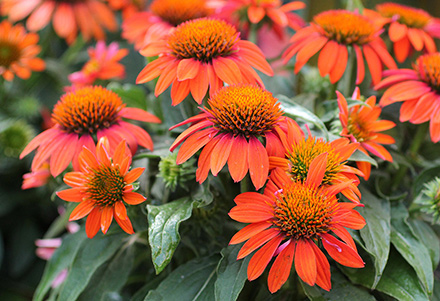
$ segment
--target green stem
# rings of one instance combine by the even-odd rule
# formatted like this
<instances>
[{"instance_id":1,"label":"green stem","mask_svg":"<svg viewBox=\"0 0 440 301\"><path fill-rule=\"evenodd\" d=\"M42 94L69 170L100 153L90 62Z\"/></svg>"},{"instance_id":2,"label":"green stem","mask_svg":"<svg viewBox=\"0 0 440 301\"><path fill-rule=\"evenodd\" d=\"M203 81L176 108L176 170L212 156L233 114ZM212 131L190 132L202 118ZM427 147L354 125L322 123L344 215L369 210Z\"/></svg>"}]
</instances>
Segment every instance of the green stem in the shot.
<instances>
[{"instance_id":1,"label":"green stem","mask_svg":"<svg viewBox=\"0 0 440 301\"><path fill-rule=\"evenodd\" d=\"M240 185L240 191L241 193L248 192L249 190L249 175L247 175L241 180Z\"/></svg>"},{"instance_id":2,"label":"green stem","mask_svg":"<svg viewBox=\"0 0 440 301\"><path fill-rule=\"evenodd\" d=\"M348 49L349 53L348 52L349 58L342 83L343 85L343 95L347 97L354 89L354 87L352 87L352 80L355 69L356 60L355 55L353 48L349 48L351 49Z\"/></svg>"},{"instance_id":3,"label":"green stem","mask_svg":"<svg viewBox=\"0 0 440 301\"><path fill-rule=\"evenodd\" d=\"M257 44L257 24L251 23L250 24L248 37L248 41L253 42L251 43Z\"/></svg>"},{"instance_id":4,"label":"green stem","mask_svg":"<svg viewBox=\"0 0 440 301\"><path fill-rule=\"evenodd\" d=\"M420 125L417 130L409 149L409 154L411 159L415 159L420 148L422 144L425 139L429 126L428 122L425 123ZM405 165L400 167L392 183L391 189L394 190L397 188L402 181L406 174L408 170L408 166Z\"/></svg>"}]
</instances>

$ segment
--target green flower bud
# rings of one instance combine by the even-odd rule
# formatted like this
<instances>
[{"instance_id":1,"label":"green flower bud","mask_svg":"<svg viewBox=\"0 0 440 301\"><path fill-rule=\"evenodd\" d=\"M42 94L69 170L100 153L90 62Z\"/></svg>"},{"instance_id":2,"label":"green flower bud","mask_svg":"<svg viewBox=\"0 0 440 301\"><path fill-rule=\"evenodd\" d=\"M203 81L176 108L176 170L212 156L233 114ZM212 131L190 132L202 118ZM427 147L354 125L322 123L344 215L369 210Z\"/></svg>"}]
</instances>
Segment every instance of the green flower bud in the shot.
<instances>
[{"instance_id":1,"label":"green flower bud","mask_svg":"<svg viewBox=\"0 0 440 301\"><path fill-rule=\"evenodd\" d=\"M159 177L163 178L166 186L167 187L174 191L178 185L179 186L185 188L186 188L185 183L195 178L195 166L194 168L195 159L194 158L183 163L179 165L176 164L177 153L175 154L171 154L165 157L161 157L161 161L159 163Z\"/></svg>"}]
</instances>

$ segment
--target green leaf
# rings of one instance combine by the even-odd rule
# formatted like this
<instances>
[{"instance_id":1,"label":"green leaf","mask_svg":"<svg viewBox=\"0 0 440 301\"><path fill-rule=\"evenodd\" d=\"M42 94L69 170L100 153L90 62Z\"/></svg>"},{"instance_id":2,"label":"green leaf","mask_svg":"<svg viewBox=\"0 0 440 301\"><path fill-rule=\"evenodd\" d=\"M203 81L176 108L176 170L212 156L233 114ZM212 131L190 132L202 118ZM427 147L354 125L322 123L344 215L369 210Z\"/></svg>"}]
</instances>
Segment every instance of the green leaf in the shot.
<instances>
[{"instance_id":1,"label":"green leaf","mask_svg":"<svg viewBox=\"0 0 440 301\"><path fill-rule=\"evenodd\" d=\"M319 117L314 114L302 106L299 105L292 100L283 95L278 95L277 97L281 104L281 106L284 111L286 116L293 118L293 119L300 118L307 122L314 124L324 135L327 140L329 140L329 134L324 124Z\"/></svg>"},{"instance_id":2,"label":"green leaf","mask_svg":"<svg viewBox=\"0 0 440 301\"><path fill-rule=\"evenodd\" d=\"M103 265L94 273L92 278L87 287L81 295L80 300L107 300L105 296L112 293L118 293L122 288L126 282L133 266L134 258L134 248L127 247L118 252L109 262Z\"/></svg>"},{"instance_id":3,"label":"green leaf","mask_svg":"<svg viewBox=\"0 0 440 301\"><path fill-rule=\"evenodd\" d=\"M43 300L46 294L49 290L53 281L60 272L70 266L75 258L79 250L87 239L86 234L83 228L74 234L68 235L64 237L62 244L55 252L47 264L44 273L40 282L35 292L34 296L34 300Z\"/></svg>"},{"instance_id":4,"label":"green leaf","mask_svg":"<svg viewBox=\"0 0 440 301\"><path fill-rule=\"evenodd\" d=\"M192 193L191 198L195 201L197 201L197 207L200 208L208 205L212 203L214 199L214 196L210 189L210 178L209 178L203 183L196 186L198 187L194 190L196 191L191 191Z\"/></svg>"},{"instance_id":5,"label":"green leaf","mask_svg":"<svg viewBox=\"0 0 440 301\"><path fill-rule=\"evenodd\" d=\"M221 251L222 258L219 263L217 269L217 279L215 283L215 300L236 300L238 297L244 285L247 278L247 267L251 256L247 256L244 260L237 260L238 253L242 245L228 246Z\"/></svg>"},{"instance_id":6,"label":"green leaf","mask_svg":"<svg viewBox=\"0 0 440 301\"><path fill-rule=\"evenodd\" d=\"M112 82L106 87L119 95L127 106L140 108L144 110L146 109L146 97L145 90L140 86L129 84L120 85L120 83Z\"/></svg>"},{"instance_id":7,"label":"green leaf","mask_svg":"<svg viewBox=\"0 0 440 301\"><path fill-rule=\"evenodd\" d=\"M86 287L95 271L110 258L111 258L120 246L124 238L128 236L127 234L118 232L120 233L108 233L105 235L99 234L92 239L87 240L80 249L75 259L64 283L58 299L61 300L76 300L81 293Z\"/></svg>"},{"instance_id":8,"label":"green leaf","mask_svg":"<svg viewBox=\"0 0 440 301\"><path fill-rule=\"evenodd\" d=\"M343 300L370 301L376 300L368 291L362 288L356 286L351 283L336 269L331 269L331 273L332 287L330 291L326 291L316 286L311 287L302 281L300 281L305 293L310 300L317 301L332 300L336 301Z\"/></svg>"},{"instance_id":9,"label":"green leaf","mask_svg":"<svg viewBox=\"0 0 440 301\"><path fill-rule=\"evenodd\" d=\"M412 220L408 220L417 238L425 245L429 252L432 262L432 266L434 270L435 270L439 263L440 259L440 246L439 241L437 236L433 230L428 224L424 222L419 220L415 220L411 219Z\"/></svg>"},{"instance_id":10,"label":"green leaf","mask_svg":"<svg viewBox=\"0 0 440 301\"><path fill-rule=\"evenodd\" d=\"M351 11L355 11L356 9L362 15L364 7L361 0L347 0L347 2L346 9Z\"/></svg>"},{"instance_id":11,"label":"green leaf","mask_svg":"<svg viewBox=\"0 0 440 301\"><path fill-rule=\"evenodd\" d=\"M396 252L390 252L390 258L380 281L376 288L377 290L389 295L399 300L405 301L424 300L430 300L422 287L416 274L409 264Z\"/></svg>"},{"instance_id":12,"label":"green leaf","mask_svg":"<svg viewBox=\"0 0 440 301\"><path fill-rule=\"evenodd\" d=\"M366 225L360 230L360 234L364 242L366 251L371 254L374 259L375 275L372 287L374 290L379 281L387 262L390 249L390 234L391 230L390 219L390 205L388 200L379 200L366 189L362 189L362 200L365 207L359 210L366 221Z\"/></svg>"},{"instance_id":13,"label":"green leaf","mask_svg":"<svg viewBox=\"0 0 440 301\"><path fill-rule=\"evenodd\" d=\"M214 255L209 257L194 259L181 266L176 269L154 290L149 292L145 299L147 301L174 300L214 300L214 286L216 278L216 271L220 255Z\"/></svg>"},{"instance_id":14,"label":"green leaf","mask_svg":"<svg viewBox=\"0 0 440 301\"><path fill-rule=\"evenodd\" d=\"M391 234L391 241L392 243L403 257L414 269L427 292L431 295L433 288L433 280L434 278L432 264L428 250L423 243L420 242L415 235L410 225L407 221L408 217L408 213L406 208L401 204L393 206L391 211L392 215L391 223L392 227Z\"/></svg>"},{"instance_id":15,"label":"green leaf","mask_svg":"<svg viewBox=\"0 0 440 301\"><path fill-rule=\"evenodd\" d=\"M356 150L348 159L348 161L358 161L367 162L375 166L376 167L378 166L377 161L371 157L362 152L358 150Z\"/></svg>"},{"instance_id":16,"label":"green leaf","mask_svg":"<svg viewBox=\"0 0 440 301\"><path fill-rule=\"evenodd\" d=\"M149 228L149 237L148 237L152 255L152 260L157 274L159 274L166 266L170 261L180 241L180 236L178 231L180 223L190 218L191 217L194 201L190 200L187 198L183 198L160 206L147 205Z\"/></svg>"}]
</instances>

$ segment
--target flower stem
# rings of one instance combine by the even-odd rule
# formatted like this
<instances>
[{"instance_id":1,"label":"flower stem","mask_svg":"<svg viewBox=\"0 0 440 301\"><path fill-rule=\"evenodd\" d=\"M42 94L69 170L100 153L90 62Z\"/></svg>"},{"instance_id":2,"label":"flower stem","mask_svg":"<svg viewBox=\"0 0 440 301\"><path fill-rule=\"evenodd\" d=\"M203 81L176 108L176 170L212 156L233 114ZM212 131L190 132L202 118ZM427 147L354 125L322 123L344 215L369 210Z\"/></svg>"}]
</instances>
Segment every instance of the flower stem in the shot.
<instances>
[{"instance_id":1,"label":"flower stem","mask_svg":"<svg viewBox=\"0 0 440 301\"><path fill-rule=\"evenodd\" d=\"M342 83L343 85L343 95L347 97L354 89L352 86L353 73L355 72L355 66L356 62L355 55L353 48L349 48L348 51L348 59L347 68L346 68Z\"/></svg>"},{"instance_id":2,"label":"flower stem","mask_svg":"<svg viewBox=\"0 0 440 301\"><path fill-rule=\"evenodd\" d=\"M247 174L240 182L240 191L241 193L248 192L249 190L249 175Z\"/></svg>"},{"instance_id":3,"label":"flower stem","mask_svg":"<svg viewBox=\"0 0 440 301\"><path fill-rule=\"evenodd\" d=\"M256 25L258 24L250 23L249 29L248 40L249 41L255 44L257 44L257 30Z\"/></svg>"},{"instance_id":4,"label":"flower stem","mask_svg":"<svg viewBox=\"0 0 440 301\"><path fill-rule=\"evenodd\" d=\"M429 126L429 122L425 122L425 123L420 125L417 130L409 149L409 154L411 159L415 159L420 148L426 136ZM401 166L396 175L394 178L392 185L392 190L395 190L399 185L405 176L407 172L408 168L408 166L404 165L402 166Z\"/></svg>"}]
</instances>

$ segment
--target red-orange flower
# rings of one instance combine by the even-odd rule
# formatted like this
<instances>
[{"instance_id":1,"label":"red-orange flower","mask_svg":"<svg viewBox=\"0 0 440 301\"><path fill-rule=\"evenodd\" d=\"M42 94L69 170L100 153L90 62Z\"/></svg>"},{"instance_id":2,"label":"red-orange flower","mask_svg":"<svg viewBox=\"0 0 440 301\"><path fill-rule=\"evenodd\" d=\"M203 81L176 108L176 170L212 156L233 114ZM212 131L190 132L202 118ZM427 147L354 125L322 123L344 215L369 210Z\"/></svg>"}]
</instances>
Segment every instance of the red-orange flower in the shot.
<instances>
[{"instance_id":1,"label":"red-orange flower","mask_svg":"<svg viewBox=\"0 0 440 301\"><path fill-rule=\"evenodd\" d=\"M132 191L134 188L132 183L140 177L145 168L135 168L129 171L132 159L130 151L127 149L125 141L121 141L112 155L106 138L101 138L96 147L96 155L85 146L79 156L79 163L80 171L69 172L63 177L64 182L72 188L57 192L57 196L66 201L79 203L77 207L73 210L68 221L78 220L88 215L86 223L86 233L89 238L93 238L100 229L105 235L113 219L113 217L123 230L129 234L134 234L133 229L125 207L124 202L130 205L138 205L147 199L140 194Z\"/></svg>"},{"instance_id":2,"label":"red-orange flower","mask_svg":"<svg viewBox=\"0 0 440 301\"><path fill-rule=\"evenodd\" d=\"M212 12L208 4L209 0L154 0L151 4L148 11L140 12L135 14L131 17L124 21L122 26L123 30L122 36L130 42L134 43L135 49L139 50L149 43L163 39L177 26L187 21L195 19L209 16Z\"/></svg>"},{"instance_id":3,"label":"red-orange flower","mask_svg":"<svg viewBox=\"0 0 440 301\"><path fill-rule=\"evenodd\" d=\"M114 42L110 43L107 47L104 41L100 41L96 44L96 48L89 47L88 52L90 59L83 67L80 71L74 73L69 75L69 79L75 87L79 87L94 84L97 79L106 80L114 78L121 78L125 76L125 67L118 62L129 53L127 49L119 49L118 43Z\"/></svg>"},{"instance_id":4,"label":"red-orange flower","mask_svg":"<svg viewBox=\"0 0 440 301\"><path fill-rule=\"evenodd\" d=\"M244 83L264 85L253 67L268 75L273 75L273 71L265 59L260 49L249 41L240 40L239 34L234 27L221 20L203 18L186 22L180 25L169 35L168 39L148 44L142 49L141 54L147 57L160 56L155 60L148 64L137 77L137 83L145 83L159 76L155 90L156 97L163 92L172 84L171 95L173 105L179 104L190 92L197 102L201 103L209 88L210 95L226 83L230 85Z\"/></svg>"},{"instance_id":5,"label":"red-orange flower","mask_svg":"<svg viewBox=\"0 0 440 301\"><path fill-rule=\"evenodd\" d=\"M396 102L404 102L401 107L400 112L400 122L409 121L414 124L418 124L426 122L430 120L430 129L431 139L434 143L440 141L440 53L436 53L423 55L419 57L413 65L413 69L386 70L384 73L385 78L379 84L375 86L376 90L385 88L389 88L384 92L379 104L382 106L386 106Z\"/></svg>"},{"instance_id":6,"label":"red-orange flower","mask_svg":"<svg viewBox=\"0 0 440 301\"><path fill-rule=\"evenodd\" d=\"M406 59L413 50L421 51L424 49L429 53L436 52L436 46L433 38L440 38L440 20L433 17L423 10L400 4L388 2L376 6L377 12L366 10L367 14L385 24L390 23L388 32L390 39L393 43L394 52L397 61L402 62Z\"/></svg>"},{"instance_id":7,"label":"red-orange flower","mask_svg":"<svg viewBox=\"0 0 440 301\"><path fill-rule=\"evenodd\" d=\"M45 67L45 62L41 59L36 57L39 53L41 49L37 44L39 37L36 33L27 33L24 27L18 24L14 26L6 20L0 23L0 76L9 81L10 81L14 78L14 74L23 79L27 79L31 76L31 71L42 71Z\"/></svg>"},{"instance_id":8,"label":"red-orange flower","mask_svg":"<svg viewBox=\"0 0 440 301\"><path fill-rule=\"evenodd\" d=\"M114 32L117 28L117 22L111 9L100 0L69 0L65 1L51 0L2 0L1 11L3 15L7 15L10 22L16 22L27 17L26 24L27 29L31 31L39 31L48 25L51 20L54 29L58 36L65 39L68 43L72 43L76 38L79 30L82 34L84 39L89 40L92 36L97 40L101 40L105 39L104 28Z\"/></svg>"},{"instance_id":9,"label":"red-orange flower","mask_svg":"<svg viewBox=\"0 0 440 301\"><path fill-rule=\"evenodd\" d=\"M126 140L134 154L138 145L153 150L153 143L149 134L141 128L125 121L121 118L132 119L147 122L159 123L160 119L149 113L137 108L126 108L118 94L99 86L81 88L64 94L55 106L51 117L55 123L53 127L41 133L30 142L19 156L22 158L37 148L36 154L32 163L32 170L36 170L49 159L51 175L58 176L72 161L74 169L79 169L78 156L84 146L94 150L95 144L94 139L99 139L106 136L110 143L110 151L113 151L122 139Z\"/></svg>"},{"instance_id":10,"label":"red-orange flower","mask_svg":"<svg viewBox=\"0 0 440 301\"><path fill-rule=\"evenodd\" d=\"M323 154L327 154L324 178L321 185L334 185L342 183L348 183L346 188L341 191L347 198L356 203L359 203L359 199L361 195L357 185L359 182L357 175L363 176L363 173L357 169L349 166L345 164L347 160L356 150L359 146L359 143L351 143L347 138L342 138L329 142L324 141L322 138L317 138L310 134L306 139L299 126L292 120L288 120L287 125L287 129L279 133L283 144L283 150L280 154L269 156L270 170L279 167L283 169L293 181L304 182L313 165L314 160ZM288 134L283 136L283 132Z\"/></svg>"},{"instance_id":11,"label":"red-orange flower","mask_svg":"<svg viewBox=\"0 0 440 301\"><path fill-rule=\"evenodd\" d=\"M327 186L320 186L324 179L326 168L327 152L315 159L309 170L305 181L292 181L285 172L278 168L272 173L263 195L253 192L248 192L238 195L234 200L237 205L229 213L230 217L237 221L250 224L242 229L231 239L230 244L237 244L247 240L239 252L237 259L241 259L256 251L250 260L247 271L248 279L252 281L261 275L273 257L276 258L269 272L268 281L269 290L273 293L279 290L289 277L291 268L294 261L296 273L303 281L312 286L316 284L327 291L331 289L330 265L326 257L317 244L321 244L330 256L339 263L348 267L359 268L365 266L358 253L354 242L346 228L361 229L365 224L365 220L354 208L356 204L339 202L335 195L348 186L348 182L344 182L337 185Z\"/></svg>"},{"instance_id":12,"label":"red-orange flower","mask_svg":"<svg viewBox=\"0 0 440 301\"><path fill-rule=\"evenodd\" d=\"M251 179L256 189L261 188L267 180L269 169L269 162L268 155L274 155L284 152L279 135L280 129L279 124L284 122L283 113L277 100L271 93L255 86L247 85L234 85L222 88L208 100L209 108L202 109L203 113L190 118L171 128L172 129L185 124L192 123L190 127L181 134L172 145L170 149L172 151L185 140L180 149L177 158L177 164L183 163L196 153L199 149L203 148L198 161L198 169L196 173L196 179L201 183L207 178L209 169L215 177L227 162L231 176L235 182L241 181L249 170ZM265 146L261 143L259 139L265 142Z\"/></svg>"},{"instance_id":13,"label":"red-orange flower","mask_svg":"<svg viewBox=\"0 0 440 301\"><path fill-rule=\"evenodd\" d=\"M365 72L364 57L366 61L372 77L373 83L376 84L381 80L382 64L391 69L397 68L396 64L388 52L383 41L379 36L381 32L381 27L376 26L370 19L357 13L344 10L330 10L319 14L314 17L313 21L309 26L299 30L291 39L292 43L283 55L285 63L289 60L297 53L294 72L297 73L314 54L320 52L318 59L318 66L321 76L330 75L330 82L335 83L341 78L345 71L347 65L349 52L347 48L352 47L356 56L357 67L356 84L360 84L364 80Z\"/></svg>"},{"instance_id":14,"label":"red-orange flower","mask_svg":"<svg viewBox=\"0 0 440 301\"><path fill-rule=\"evenodd\" d=\"M386 161L392 162L393 160L390 154L381 144L392 144L395 142L394 138L381 132L395 127L395 123L387 120L377 120L381 113L382 109L376 105L376 96L369 97L365 102L366 105L354 105L349 108L345 98L340 92L336 91L338 99L338 105L340 110L339 117L343 128L340 134L342 136L348 137L351 141L360 143L359 150L368 155L368 151ZM357 161L357 167L363 172L365 180L368 180L371 170L371 164L367 162ZM352 99L360 100L360 92L358 87L353 94Z\"/></svg>"}]
</instances>

